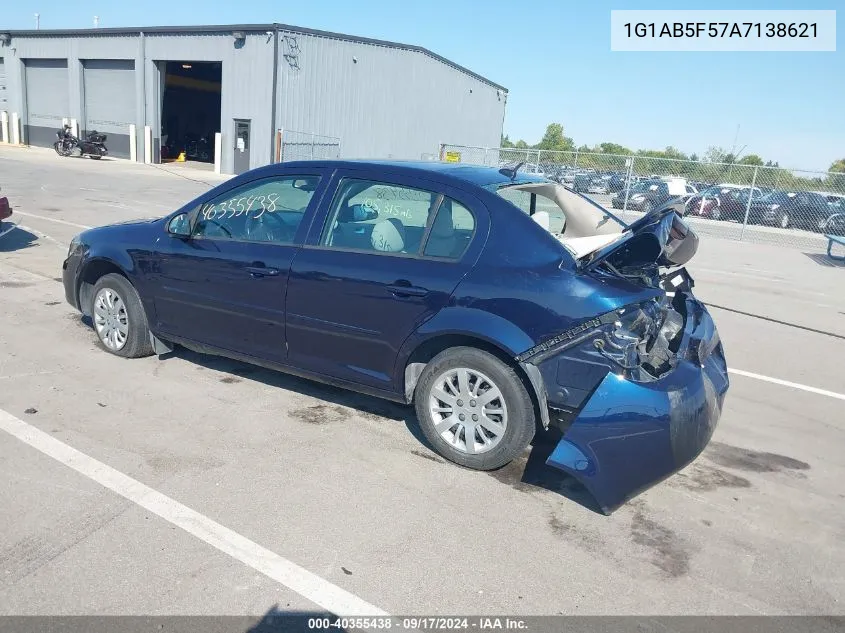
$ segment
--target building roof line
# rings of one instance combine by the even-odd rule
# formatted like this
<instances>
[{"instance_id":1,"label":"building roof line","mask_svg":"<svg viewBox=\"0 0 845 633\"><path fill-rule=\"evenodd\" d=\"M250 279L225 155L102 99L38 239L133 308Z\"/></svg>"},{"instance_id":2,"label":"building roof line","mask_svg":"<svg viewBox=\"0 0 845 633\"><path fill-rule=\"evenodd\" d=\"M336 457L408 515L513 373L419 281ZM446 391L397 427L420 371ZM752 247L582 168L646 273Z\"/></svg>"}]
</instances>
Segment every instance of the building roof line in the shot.
<instances>
[{"instance_id":1,"label":"building roof line","mask_svg":"<svg viewBox=\"0 0 845 633\"><path fill-rule=\"evenodd\" d=\"M423 54L504 92L508 92L507 88L444 57L433 52L425 47L334 32L307 28L277 23L266 24L171 26L131 27L113 27L78 29L1 30L0 33L7 33L12 37L100 36L115 35L166 34L194 33L198 34L225 33L236 31L251 33L272 31L276 32L280 31L336 39L377 46L399 49Z\"/></svg>"}]
</instances>

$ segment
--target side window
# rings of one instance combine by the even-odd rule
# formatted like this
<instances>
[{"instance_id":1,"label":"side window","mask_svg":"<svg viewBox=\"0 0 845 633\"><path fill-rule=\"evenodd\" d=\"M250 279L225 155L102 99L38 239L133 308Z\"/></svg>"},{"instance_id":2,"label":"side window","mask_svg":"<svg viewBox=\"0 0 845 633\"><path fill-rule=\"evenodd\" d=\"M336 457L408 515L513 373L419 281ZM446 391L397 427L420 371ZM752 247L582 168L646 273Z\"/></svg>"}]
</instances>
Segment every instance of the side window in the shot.
<instances>
[{"instance_id":1,"label":"side window","mask_svg":"<svg viewBox=\"0 0 845 633\"><path fill-rule=\"evenodd\" d=\"M431 212L436 206L440 197L437 193L418 189L368 180L344 179L339 185L332 204L332 208L320 244L341 249L396 253L415 254L419 252Z\"/></svg>"},{"instance_id":2,"label":"side window","mask_svg":"<svg viewBox=\"0 0 845 633\"><path fill-rule=\"evenodd\" d=\"M202 206L198 214L193 231L193 236L199 238L291 244L319 182L319 176L287 176L264 179L245 184Z\"/></svg>"},{"instance_id":3,"label":"side window","mask_svg":"<svg viewBox=\"0 0 845 633\"><path fill-rule=\"evenodd\" d=\"M467 249L475 230L475 218L469 210L458 202L448 198L444 198L433 221L425 246L424 255L433 257L455 259L459 259Z\"/></svg>"},{"instance_id":4,"label":"side window","mask_svg":"<svg viewBox=\"0 0 845 633\"><path fill-rule=\"evenodd\" d=\"M475 219L469 210L457 202L431 191L367 180L343 179L338 187L321 240L321 245L341 249L414 255L419 254L425 241L424 256L442 258L459 258L467 248L475 229Z\"/></svg>"}]
</instances>

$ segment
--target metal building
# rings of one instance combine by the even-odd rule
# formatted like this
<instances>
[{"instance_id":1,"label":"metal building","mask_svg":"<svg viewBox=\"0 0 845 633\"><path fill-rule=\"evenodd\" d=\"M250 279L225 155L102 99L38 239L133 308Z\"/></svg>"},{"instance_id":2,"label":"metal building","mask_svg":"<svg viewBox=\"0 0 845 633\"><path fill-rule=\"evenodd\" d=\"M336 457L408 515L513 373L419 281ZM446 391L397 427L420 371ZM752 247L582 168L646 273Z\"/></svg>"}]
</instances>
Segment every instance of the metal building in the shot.
<instances>
[{"instance_id":1,"label":"metal building","mask_svg":"<svg viewBox=\"0 0 845 633\"><path fill-rule=\"evenodd\" d=\"M439 143L445 140L470 146L498 146L501 137L507 89L421 47L277 24L253 25L14 31L0 31L0 109L11 130L8 138L32 145L51 147L63 122L72 122L81 134L95 129L107 134L110 154L153 163L188 148L202 160L211 157L223 173L238 173L273 161L335 155L342 157L436 158ZM217 132L219 149L213 144Z\"/></svg>"}]
</instances>

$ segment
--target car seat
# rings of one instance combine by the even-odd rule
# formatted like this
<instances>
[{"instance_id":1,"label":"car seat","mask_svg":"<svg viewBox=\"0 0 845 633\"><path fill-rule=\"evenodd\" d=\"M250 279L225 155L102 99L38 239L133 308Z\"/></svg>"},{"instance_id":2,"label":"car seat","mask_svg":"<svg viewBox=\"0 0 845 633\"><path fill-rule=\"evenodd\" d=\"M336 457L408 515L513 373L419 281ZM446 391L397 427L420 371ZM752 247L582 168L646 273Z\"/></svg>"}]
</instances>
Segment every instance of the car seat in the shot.
<instances>
[{"instance_id":1,"label":"car seat","mask_svg":"<svg viewBox=\"0 0 845 633\"><path fill-rule=\"evenodd\" d=\"M397 218L390 218L377 223L374 227L371 234L371 243L372 247L375 251L384 252L398 253L403 251L405 247L405 238L406 234L404 225Z\"/></svg>"}]
</instances>

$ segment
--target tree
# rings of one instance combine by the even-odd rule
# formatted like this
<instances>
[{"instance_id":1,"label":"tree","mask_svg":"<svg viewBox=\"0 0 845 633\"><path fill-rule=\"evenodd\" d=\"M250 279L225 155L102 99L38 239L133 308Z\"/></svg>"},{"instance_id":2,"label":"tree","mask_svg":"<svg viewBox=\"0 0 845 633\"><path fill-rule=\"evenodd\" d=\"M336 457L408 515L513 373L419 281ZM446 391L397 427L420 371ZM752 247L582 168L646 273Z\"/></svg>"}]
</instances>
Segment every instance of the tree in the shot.
<instances>
[{"instance_id":1,"label":"tree","mask_svg":"<svg viewBox=\"0 0 845 633\"><path fill-rule=\"evenodd\" d=\"M689 160L694 162L698 162L699 160L699 158L697 154L696 153L692 153L689 157Z\"/></svg>"},{"instance_id":2,"label":"tree","mask_svg":"<svg viewBox=\"0 0 845 633\"><path fill-rule=\"evenodd\" d=\"M563 126L558 123L552 123L547 126L546 131L541 141L533 148L537 149L555 151L571 151L574 146L573 139L564 136Z\"/></svg>"},{"instance_id":3,"label":"tree","mask_svg":"<svg viewBox=\"0 0 845 633\"><path fill-rule=\"evenodd\" d=\"M616 143L608 142L603 142L596 148L599 153L602 153L618 155L629 155L633 154L632 150Z\"/></svg>"},{"instance_id":4,"label":"tree","mask_svg":"<svg viewBox=\"0 0 845 633\"><path fill-rule=\"evenodd\" d=\"M515 146L514 145L510 140L508 135L503 135L501 139L501 143L500 147L506 148L510 148Z\"/></svg>"},{"instance_id":5,"label":"tree","mask_svg":"<svg viewBox=\"0 0 845 633\"><path fill-rule=\"evenodd\" d=\"M704 155L704 161L712 163L722 163L726 162L725 158L727 157L727 154L723 148L714 146L710 146L712 147L708 147Z\"/></svg>"},{"instance_id":6,"label":"tree","mask_svg":"<svg viewBox=\"0 0 845 633\"><path fill-rule=\"evenodd\" d=\"M828 171L838 173L845 173L845 158L843 158L833 162L830 167Z\"/></svg>"},{"instance_id":7,"label":"tree","mask_svg":"<svg viewBox=\"0 0 845 633\"><path fill-rule=\"evenodd\" d=\"M739 164L758 166L763 166L764 162L761 157L755 154L748 154L739 161Z\"/></svg>"},{"instance_id":8,"label":"tree","mask_svg":"<svg viewBox=\"0 0 845 633\"><path fill-rule=\"evenodd\" d=\"M523 140L521 139L519 140L518 140L514 146L515 148L522 149L526 149L529 147L527 143Z\"/></svg>"}]
</instances>

